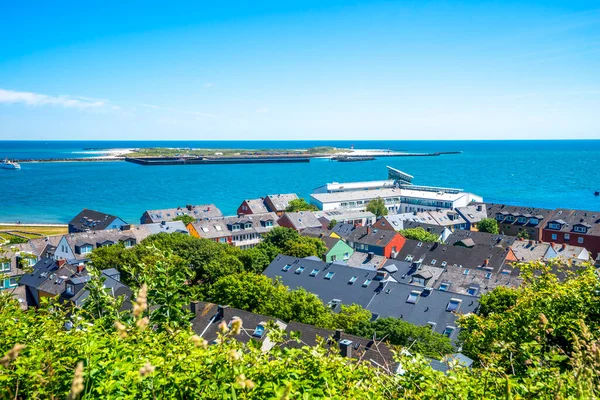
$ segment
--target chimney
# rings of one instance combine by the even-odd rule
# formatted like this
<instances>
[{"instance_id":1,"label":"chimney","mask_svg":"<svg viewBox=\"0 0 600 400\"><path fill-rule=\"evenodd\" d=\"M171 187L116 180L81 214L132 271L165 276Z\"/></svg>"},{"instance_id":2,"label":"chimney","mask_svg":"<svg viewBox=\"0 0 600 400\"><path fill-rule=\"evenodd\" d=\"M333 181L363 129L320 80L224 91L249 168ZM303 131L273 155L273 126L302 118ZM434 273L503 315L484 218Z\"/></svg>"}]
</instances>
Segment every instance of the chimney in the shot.
<instances>
[{"instance_id":1,"label":"chimney","mask_svg":"<svg viewBox=\"0 0 600 400\"><path fill-rule=\"evenodd\" d=\"M555 243L554 242L550 242L552 243L550 244L553 250L554 248L555 250Z\"/></svg>"},{"instance_id":2,"label":"chimney","mask_svg":"<svg viewBox=\"0 0 600 400\"><path fill-rule=\"evenodd\" d=\"M121 231L129 230L131 229L131 225L129 224L124 224L126 225L122 225L120 228Z\"/></svg>"},{"instance_id":3,"label":"chimney","mask_svg":"<svg viewBox=\"0 0 600 400\"><path fill-rule=\"evenodd\" d=\"M533 246L534 242L533 240L529 240L529 245L532 246Z\"/></svg>"},{"instance_id":4,"label":"chimney","mask_svg":"<svg viewBox=\"0 0 600 400\"><path fill-rule=\"evenodd\" d=\"M367 257L366 261L370 261L374 256L374 252L369 252Z\"/></svg>"},{"instance_id":5,"label":"chimney","mask_svg":"<svg viewBox=\"0 0 600 400\"><path fill-rule=\"evenodd\" d=\"M85 267L85 265L81 264L80 263L77 267L77 273L82 273L84 271Z\"/></svg>"},{"instance_id":6,"label":"chimney","mask_svg":"<svg viewBox=\"0 0 600 400\"><path fill-rule=\"evenodd\" d=\"M166 225L166 221L161 221L161 225L164 226Z\"/></svg>"},{"instance_id":7,"label":"chimney","mask_svg":"<svg viewBox=\"0 0 600 400\"><path fill-rule=\"evenodd\" d=\"M336 329L334 336L334 340L337 342L339 342L341 340L341 336L343 331L340 329Z\"/></svg>"},{"instance_id":8,"label":"chimney","mask_svg":"<svg viewBox=\"0 0 600 400\"><path fill-rule=\"evenodd\" d=\"M566 249L566 243L562 243L562 250Z\"/></svg>"},{"instance_id":9,"label":"chimney","mask_svg":"<svg viewBox=\"0 0 600 400\"><path fill-rule=\"evenodd\" d=\"M480 212L481 210L482 212L482 206L481 205L477 205L476 208L476 210Z\"/></svg>"},{"instance_id":10,"label":"chimney","mask_svg":"<svg viewBox=\"0 0 600 400\"><path fill-rule=\"evenodd\" d=\"M215 317L215 321L217 321L224 318L224 314L226 309L230 307L228 306L218 305L217 308L217 313Z\"/></svg>"},{"instance_id":11,"label":"chimney","mask_svg":"<svg viewBox=\"0 0 600 400\"><path fill-rule=\"evenodd\" d=\"M199 310L199 302L197 301L191 301L189 307L191 313L195 315L197 315L197 314Z\"/></svg>"},{"instance_id":12,"label":"chimney","mask_svg":"<svg viewBox=\"0 0 600 400\"><path fill-rule=\"evenodd\" d=\"M186 208L189 210L187 211L191 211L193 207L193 206L188 204L187 206L186 204Z\"/></svg>"},{"instance_id":13,"label":"chimney","mask_svg":"<svg viewBox=\"0 0 600 400\"><path fill-rule=\"evenodd\" d=\"M367 235L371 233L370 226L367 226L367 227L366 231Z\"/></svg>"},{"instance_id":14,"label":"chimney","mask_svg":"<svg viewBox=\"0 0 600 400\"><path fill-rule=\"evenodd\" d=\"M484 262L484 266L487 266L489 263L489 259L485 259Z\"/></svg>"},{"instance_id":15,"label":"chimney","mask_svg":"<svg viewBox=\"0 0 600 400\"><path fill-rule=\"evenodd\" d=\"M57 266L59 267L63 266L66 262L66 260L62 259L57 261Z\"/></svg>"},{"instance_id":16,"label":"chimney","mask_svg":"<svg viewBox=\"0 0 600 400\"><path fill-rule=\"evenodd\" d=\"M343 357L346 357L351 358L352 356L352 341L345 339L340 341L339 342L340 352Z\"/></svg>"}]
</instances>

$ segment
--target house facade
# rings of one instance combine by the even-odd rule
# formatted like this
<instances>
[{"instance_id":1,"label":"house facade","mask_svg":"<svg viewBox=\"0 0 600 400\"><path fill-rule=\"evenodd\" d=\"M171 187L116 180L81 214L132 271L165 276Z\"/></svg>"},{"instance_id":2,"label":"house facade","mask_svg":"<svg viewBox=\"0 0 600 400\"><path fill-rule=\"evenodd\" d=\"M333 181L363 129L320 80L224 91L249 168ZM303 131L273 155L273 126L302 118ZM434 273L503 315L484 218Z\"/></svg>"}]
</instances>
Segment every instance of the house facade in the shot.
<instances>
[{"instance_id":1,"label":"house facade","mask_svg":"<svg viewBox=\"0 0 600 400\"><path fill-rule=\"evenodd\" d=\"M600 254L600 212L592 211L557 209L552 212L545 221L542 231L542 240L546 242L564 244L582 247L586 248L594 258Z\"/></svg>"},{"instance_id":2,"label":"house facade","mask_svg":"<svg viewBox=\"0 0 600 400\"><path fill-rule=\"evenodd\" d=\"M395 231L385 230L379 230L368 226L366 227L357 227L347 238L348 244L356 251L364 253L373 253L374 255L383 256L389 258L393 257L399 252L400 252L406 241L404 237Z\"/></svg>"},{"instance_id":3,"label":"house facade","mask_svg":"<svg viewBox=\"0 0 600 400\"><path fill-rule=\"evenodd\" d=\"M198 221L188 224L187 228L190 234L195 237L209 239L217 242L230 244L243 249L254 247L262 241L263 235L267 233L273 228L279 226L277 222L277 217L275 213L267 213L263 214L253 214L230 217L226 217L218 220L202 221Z\"/></svg>"},{"instance_id":4,"label":"house facade","mask_svg":"<svg viewBox=\"0 0 600 400\"><path fill-rule=\"evenodd\" d=\"M526 231L531 239L536 240L546 240L542 238L542 230L551 214L553 210L539 208L515 206L493 203L485 203L487 218L494 218L498 224L500 232L508 235L517 236L521 231Z\"/></svg>"}]
</instances>

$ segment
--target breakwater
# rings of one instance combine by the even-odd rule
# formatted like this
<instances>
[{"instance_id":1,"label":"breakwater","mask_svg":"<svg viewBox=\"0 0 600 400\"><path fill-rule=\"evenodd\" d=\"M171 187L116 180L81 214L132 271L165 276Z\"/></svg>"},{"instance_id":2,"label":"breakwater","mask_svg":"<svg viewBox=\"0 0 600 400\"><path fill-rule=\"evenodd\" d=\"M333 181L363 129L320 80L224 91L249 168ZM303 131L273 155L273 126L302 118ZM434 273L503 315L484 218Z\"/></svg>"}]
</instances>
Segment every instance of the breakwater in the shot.
<instances>
[{"instance_id":1,"label":"breakwater","mask_svg":"<svg viewBox=\"0 0 600 400\"><path fill-rule=\"evenodd\" d=\"M125 159L125 161L141 165L149 166L172 165L184 165L213 164L246 164L269 163L294 163L309 162L311 158L305 157L299 157L291 156L287 157L279 156L275 157L263 156L250 156L246 157L197 157L189 158L167 157L152 157L139 158L129 157Z\"/></svg>"}]
</instances>

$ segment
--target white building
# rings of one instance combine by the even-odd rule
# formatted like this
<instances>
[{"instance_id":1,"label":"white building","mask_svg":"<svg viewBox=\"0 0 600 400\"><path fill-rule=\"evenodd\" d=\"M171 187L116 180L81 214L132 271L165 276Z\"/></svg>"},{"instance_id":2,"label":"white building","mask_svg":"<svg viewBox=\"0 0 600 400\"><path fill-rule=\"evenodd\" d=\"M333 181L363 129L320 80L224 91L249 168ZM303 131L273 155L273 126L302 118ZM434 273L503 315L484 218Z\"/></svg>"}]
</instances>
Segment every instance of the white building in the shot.
<instances>
[{"instance_id":1,"label":"white building","mask_svg":"<svg viewBox=\"0 0 600 400\"><path fill-rule=\"evenodd\" d=\"M396 185L394 180L383 180L379 181L354 182L344 183L337 183L339 182L328 183L322 186L318 187L313 190L313 194L334 193L347 192L367 190L386 189L390 189L395 187Z\"/></svg>"},{"instance_id":2,"label":"white building","mask_svg":"<svg viewBox=\"0 0 600 400\"><path fill-rule=\"evenodd\" d=\"M321 221L329 223L333 220L339 223L347 223L355 225L360 225L364 226L373 224L376 220L376 216L372 213L367 211L358 211L348 210L338 209L340 210L320 211L316 211L312 213Z\"/></svg>"}]
</instances>

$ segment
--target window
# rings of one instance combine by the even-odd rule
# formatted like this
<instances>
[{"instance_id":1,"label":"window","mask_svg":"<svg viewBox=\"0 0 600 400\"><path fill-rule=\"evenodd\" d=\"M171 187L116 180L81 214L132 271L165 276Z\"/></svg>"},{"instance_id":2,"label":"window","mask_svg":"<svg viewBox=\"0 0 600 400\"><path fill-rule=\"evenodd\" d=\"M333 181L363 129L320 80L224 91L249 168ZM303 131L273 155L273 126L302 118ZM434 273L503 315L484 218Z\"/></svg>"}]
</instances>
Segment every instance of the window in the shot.
<instances>
[{"instance_id":1,"label":"window","mask_svg":"<svg viewBox=\"0 0 600 400\"><path fill-rule=\"evenodd\" d=\"M281 269L285 272L289 271L290 268L291 270L291 265L289 264L287 264Z\"/></svg>"},{"instance_id":2,"label":"window","mask_svg":"<svg viewBox=\"0 0 600 400\"><path fill-rule=\"evenodd\" d=\"M2 261L4 262L0 263L0 272L10 272L11 268L11 262L9 261Z\"/></svg>"},{"instance_id":3,"label":"window","mask_svg":"<svg viewBox=\"0 0 600 400\"><path fill-rule=\"evenodd\" d=\"M427 324L427 325L431 327L432 332L434 332L436 328L437 324L437 323L432 321L428 321Z\"/></svg>"},{"instance_id":4,"label":"window","mask_svg":"<svg viewBox=\"0 0 600 400\"><path fill-rule=\"evenodd\" d=\"M407 255L405 259L405 261L410 262L412 262L413 258L413 256L411 255Z\"/></svg>"},{"instance_id":5,"label":"window","mask_svg":"<svg viewBox=\"0 0 600 400\"><path fill-rule=\"evenodd\" d=\"M431 261L431 264L432 266L436 264L437 260L435 259Z\"/></svg>"},{"instance_id":6,"label":"window","mask_svg":"<svg viewBox=\"0 0 600 400\"><path fill-rule=\"evenodd\" d=\"M347 251L345 254L344 252L343 260L348 260L349 258L349 254Z\"/></svg>"},{"instance_id":7,"label":"window","mask_svg":"<svg viewBox=\"0 0 600 400\"><path fill-rule=\"evenodd\" d=\"M530 224L535 225L537 225L539 222L540 221L536 218L531 218L530 220Z\"/></svg>"},{"instance_id":8,"label":"window","mask_svg":"<svg viewBox=\"0 0 600 400\"><path fill-rule=\"evenodd\" d=\"M449 338L451 338L453 334L456 329L456 328L451 326L447 326L444 330L442 334L445 336Z\"/></svg>"},{"instance_id":9,"label":"window","mask_svg":"<svg viewBox=\"0 0 600 400\"><path fill-rule=\"evenodd\" d=\"M510 275L511 273L511 271L507 269L505 269L501 271L501 274L504 275Z\"/></svg>"},{"instance_id":10,"label":"window","mask_svg":"<svg viewBox=\"0 0 600 400\"><path fill-rule=\"evenodd\" d=\"M445 261L444 260L441 264L442 267L446 267L447 266L447 262Z\"/></svg>"},{"instance_id":11,"label":"window","mask_svg":"<svg viewBox=\"0 0 600 400\"><path fill-rule=\"evenodd\" d=\"M557 223L549 223L549 228L551 229L555 229L559 230L561 227L561 225Z\"/></svg>"},{"instance_id":12,"label":"window","mask_svg":"<svg viewBox=\"0 0 600 400\"><path fill-rule=\"evenodd\" d=\"M310 274L311 277L313 277L317 276L318 272L319 274L319 269L313 269Z\"/></svg>"},{"instance_id":13,"label":"window","mask_svg":"<svg viewBox=\"0 0 600 400\"><path fill-rule=\"evenodd\" d=\"M579 244L583 244L584 242L584 238L582 237L578 237L578 240L577 240Z\"/></svg>"},{"instance_id":14,"label":"window","mask_svg":"<svg viewBox=\"0 0 600 400\"><path fill-rule=\"evenodd\" d=\"M330 271L325 275L324 279L331 280L335 273L331 271Z\"/></svg>"},{"instance_id":15,"label":"window","mask_svg":"<svg viewBox=\"0 0 600 400\"><path fill-rule=\"evenodd\" d=\"M422 242L418 242L417 247L422 247L423 242L422 244Z\"/></svg>"},{"instance_id":16,"label":"window","mask_svg":"<svg viewBox=\"0 0 600 400\"><path fill-rule=\"evenodd\" d=\"M449 287L450 287L450 283L442 283L439 288L439 290L444 292L448 291Z\"/></svg>"},{"instance_id":17,"label":"window","mask_svg":"<svg viewBox=\"0 0 600 400\"><path fill-rule=\"evenodd\" d=\"M470 271L470 269L464 269L463 274L464 275L469 275Z\"/></svg>"},{"instance_id":18,"label":"window","mask_svg":"<svg viewBox=\"0 0 600 400\"><path fill-rule=\"evenodd\" d=\"M566 233L564 235L564 239L566 240L570 240L570 234Z\"/></svg>"},{"instance_id":19,"label":"window","mask_svg":"<svg viewBox=\"0 0 600 400\"><path fill-rule=\"evenodd\" d=\"M406 301L407 303L412 304L416 304L416 303L418 299L421 294L421 292L417 291L411 291Z\"/></svg>"},{"instance_id":20,"label":"window","mask_svg":"<svg viewBox=\"0 0 600 400\"><path fill-rule=\"evenodd\" d=\"M574 229L575 232L585 233L587 232L587 228L582 226L575 226Z\"/></svg>"},{"instance_id":21,"label":"window","mask_svg":"<svg viewBox=\"0 0 600 400\"><path fill-rule=\"evenodd\" d=\"M526 223L527 219L528 218L523 217L519 217L518 220L519 223L524 223L522 224Z\"/></svg>"},{"instance_id":22,"label":"window","mask_svg":"<svg viewBox=\"0 0 600 400\"><path fill-rule=\"evenodd\" d=\"M9 287L11 287L12 288L18 286L18 278L20 277L11 277L8 279Z\"/></svg>"},{"instance_id":23,"label":"window","mask_svg":"<svg viewBox=\"0 0 600 400\"><path fill-rule=\"evenodd\" d=\"M265 332L265 328L263 324L258 324L252 334L252 336L258 338L262 338Z\"/></svg>"},{"instance_id":24,"label":"window","mask_svg":"<svg viewBox=\"0 0 600 400\"><path fill-rule=\"evenodd\" d=\"M368 287L371 282L371 279L366 279L363 284L362 287Z\"/></svg>"},{"instance_id":25,"label":"window","mask_svg":"<svg viewBox=\"0 0 600 400\"><path fill-rule=\"evenodd\" d=\"M304 271L305 267L301 266L295 271L295 274L299 274L298 275L302 273Z\"/></svg>"},{"instance_id":26,"label":"window","mask_svg":"<svg viewBox=\"0 0 600 400\"><path fill-rule=\"evenodd\" d=\"M74 286L72 284L68 284L67 286L66 284L66 293L70 295L73 295L74 293Z\"/></svg>"},{"instance_id":27,"label":"window","mask_svg":"<svg viewBox=\"0 0 600 400\"><path fill-rule=\"evenodd\" d=\"M467 291L468 294L472 296L476 296L478 292L479 289L476 287L469 287L469 289Z\"/></svg>"},{"instance_id":28,"label":"window","mask_svg":"<svg viewBox=\"0 0 600 400\"><path fill-rule=\"evenodd\" d=\"M357 276L352 276L354 277L351 277L348 283L352 285L353 284L354 284L357 279Z\"/></svg>"},{"instance_id":29,"label":"window","mask_svg":"<svg viewBox=\"0 0 600 400\"><path fill-rule=\"evenodd\" d=\"M491 279L492 275L492 274L491 272L487 272L485 275L485 279Z\"/></svg>"},{"instance_id":30,"label":"window","mask_svg":"<svg viewBox=\"0 0 600 400\"><path fill-rule=\"evenodd\" d=\"M451 312L457 312L462 302L462 300L452 298L447 305L446 310L446 311Z\"/></svg>"},{"instance_id":31,"label":"window","mask_svg":"<svg viewBox=\"0 0 600 400\"><path fill-rule=\"evenodd\" d=\"M552 239L552 240L556 240L557 238L557 234L553 234L551 235Z\"/></svg>"}]
</instances>

